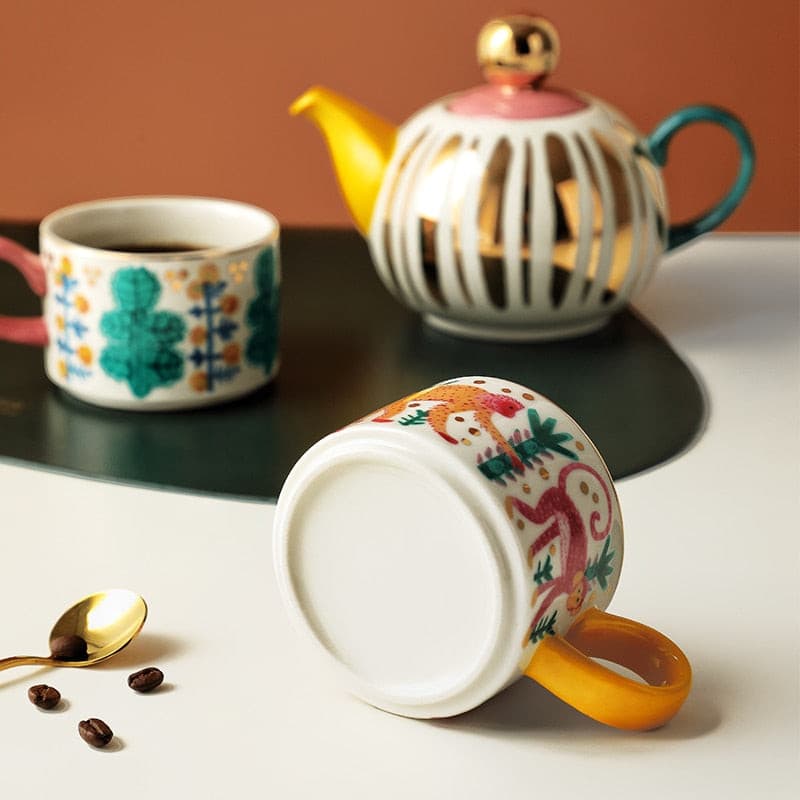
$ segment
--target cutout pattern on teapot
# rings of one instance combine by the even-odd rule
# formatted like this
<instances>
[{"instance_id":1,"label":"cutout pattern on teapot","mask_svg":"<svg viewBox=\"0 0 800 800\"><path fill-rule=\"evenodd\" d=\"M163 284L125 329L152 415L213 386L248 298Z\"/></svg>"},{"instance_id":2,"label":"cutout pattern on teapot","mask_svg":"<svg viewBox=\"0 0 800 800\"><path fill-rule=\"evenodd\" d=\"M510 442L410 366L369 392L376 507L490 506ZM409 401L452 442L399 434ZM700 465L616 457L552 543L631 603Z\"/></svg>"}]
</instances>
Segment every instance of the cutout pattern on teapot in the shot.
<instances>
[{"instance_id":1,"label":"cutout pattern on teapot","mask_svg":"<svg viewBox=\"0 0 800 800\"><path fill-rule=\"evenodd\" d=\"M536 317L540 322L606 315L645 285L665 245L665 205L660 177L654 171L644 172L643 144L612 109L599 102L589 110L552 121L552 127L534 126L512 134L508 123L455 115L436 103L417 114L400 134L379 195L369 237L371 252L383 280L396 295L422 312L498 325L527 324ZM463 198L463 211L453 212L455 198Z\"/></svg>"}]
</instances>

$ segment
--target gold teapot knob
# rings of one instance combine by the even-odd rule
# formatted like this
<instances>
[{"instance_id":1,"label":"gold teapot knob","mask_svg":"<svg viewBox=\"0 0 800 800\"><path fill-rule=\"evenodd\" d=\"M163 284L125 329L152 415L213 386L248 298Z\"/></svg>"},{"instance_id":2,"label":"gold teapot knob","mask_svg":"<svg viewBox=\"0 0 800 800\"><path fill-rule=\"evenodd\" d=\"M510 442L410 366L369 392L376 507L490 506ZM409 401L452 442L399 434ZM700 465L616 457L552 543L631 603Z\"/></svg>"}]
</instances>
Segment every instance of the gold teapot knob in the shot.
<instances>
[{"instance_id":1,"label":"gold teapot knob","mask_svg":"<svg viewBox=\"0 0 800 800\"><path fill-rule=\"evenodd\" d=\"M536 86L555 68L559 57L560 47L559 37L554 26L544 18L525 15L513 15L490 20L484 25L478 36L477 57L485 78L492 83L518 87L527 85Z\"/></svg>"}]
</instances>

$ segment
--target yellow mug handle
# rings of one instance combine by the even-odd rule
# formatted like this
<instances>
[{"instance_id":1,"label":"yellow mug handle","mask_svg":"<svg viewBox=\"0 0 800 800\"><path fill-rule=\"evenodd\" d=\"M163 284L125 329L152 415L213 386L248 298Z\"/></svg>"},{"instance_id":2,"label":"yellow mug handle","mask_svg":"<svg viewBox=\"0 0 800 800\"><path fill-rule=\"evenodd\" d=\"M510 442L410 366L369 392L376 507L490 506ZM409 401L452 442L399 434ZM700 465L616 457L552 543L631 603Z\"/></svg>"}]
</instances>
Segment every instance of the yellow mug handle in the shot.
<instances>
[{"instance_id":1,"label":"yellow mug handle","mask_svg":"<svg viewBox=\"0 0 800 800\"><path fill-rule=\"evenodd\" d=\"M591 608L578 618L564 636L547 636L539 643L525 673L565 702L596 720L614 727L631 730L646 730L656 728L668 722L677 712L688 695L691 684L691 668L685 655L675 643L657 631L640 623ZM630 669L645 680L646 684L624 677L594 661L592 657L604 659Z\"/></svg>"}]
</instances>

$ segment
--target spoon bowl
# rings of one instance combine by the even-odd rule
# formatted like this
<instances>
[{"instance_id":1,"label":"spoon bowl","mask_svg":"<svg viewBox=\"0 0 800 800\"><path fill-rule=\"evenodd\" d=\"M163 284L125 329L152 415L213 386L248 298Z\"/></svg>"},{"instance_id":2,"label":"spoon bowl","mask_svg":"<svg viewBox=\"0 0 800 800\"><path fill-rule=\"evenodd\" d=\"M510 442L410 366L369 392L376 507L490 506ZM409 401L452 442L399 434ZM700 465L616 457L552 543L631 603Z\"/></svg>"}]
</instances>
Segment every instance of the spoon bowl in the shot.
<instances>
[{"instance_id":1,"label":"spoon bowl","mask_svg":"<svg viewBox=\"0 0 800 800\"><path fill-rule=\"evenodd\" d=\"M53 627L49 639L49 643L62 636L77 635L86 641L88 655L85 661L59 661L60 665L83 666L102 661L123 649L140 631L146 619L147 613L146 603L139 595L127 590L111 590L90 595L77 602L60 617Z\"/></svg>"},{"instance_id":2,"label":"spoon bowl","mask_svg":"<svg viewBox=\"0 0 800 800\"><path fill-rule=\"evenodd\" d=\"M52 657L16 656L0 660L0 670L15 666L37 665L77 667L90 666L111 657L127 646L140 631L147 617L147 605L139 595L127 590L110 590L89 595L73 605L59 618L53 627L49 639L51 650L55 639L66 636L78 636L86 642L87 657L81 660L57 659Z\"/></svg>"}]
</instances>

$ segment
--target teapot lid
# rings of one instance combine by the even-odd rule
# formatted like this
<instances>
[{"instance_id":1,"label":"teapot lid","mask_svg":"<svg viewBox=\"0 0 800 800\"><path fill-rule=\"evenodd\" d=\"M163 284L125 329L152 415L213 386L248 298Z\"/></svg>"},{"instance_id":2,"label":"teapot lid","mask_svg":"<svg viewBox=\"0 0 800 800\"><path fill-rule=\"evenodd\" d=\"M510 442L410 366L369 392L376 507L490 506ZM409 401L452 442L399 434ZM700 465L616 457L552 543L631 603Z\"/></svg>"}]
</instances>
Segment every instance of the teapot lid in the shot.
<instances>
[{"instance_id":1,"label":"teapot lid","mask_svg":"<svg viewBox=\"0 0 800 800\"><path fill-rule=\"evenodd\" d=\"M467 116L486 116L510 119L533 119L560 116L573 113L587 107L587 103L572 93L542 87L545 78L556 66L560 50L559 36L553 25L545 18L523 15L514 15L491 20L483 26L478 36L477 57L487 84L466 91L450 99L447 106L450 111Z\"/></svg>"}]
</instances>

